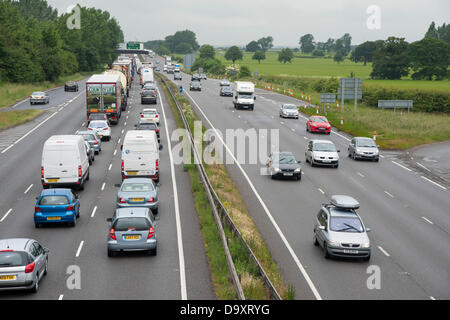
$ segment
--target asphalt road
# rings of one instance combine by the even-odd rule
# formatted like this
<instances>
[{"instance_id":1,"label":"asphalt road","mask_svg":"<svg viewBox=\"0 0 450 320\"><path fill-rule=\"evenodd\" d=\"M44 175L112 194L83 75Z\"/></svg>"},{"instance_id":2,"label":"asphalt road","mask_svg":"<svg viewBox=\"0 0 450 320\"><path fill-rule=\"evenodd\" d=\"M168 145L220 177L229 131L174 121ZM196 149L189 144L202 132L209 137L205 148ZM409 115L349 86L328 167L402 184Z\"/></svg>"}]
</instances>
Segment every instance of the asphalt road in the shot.
<instances>
[{"instance_id":1,"label":"asphalt road","mask_svg":"<svg viewBox=\"0 0 450 320\"><path fill-rule=\"evenodd\" d=\"M227 167L286 281L296 286L296 299L450 299L450 203L449 190L424 176L422 172L409 167L393 154L383 152L379 163L352 160L347 157L348 136L334 129L330 137L305 132L306 116L302 116L299 120L279 118L279 108L282 103L292 102L302 106L300 101L289 97L257 89L255 111L235 110L231 97L219 97L219 80L202 80L202 92L189 91L190 76L184 73L182 81L173 81L185 89L184 94L195 102L196 110L207 128L215 128L225 134L225 129L279 129L280 149L293 152L301 161L304 173L302 181L274 181L260 173L264 164L232 164ZM366 225L372 229L371 233L372 259L368 262L337 259L325 260L320 249L312 244L313 223L321 204L328 202L332 194L346 194L354 197L362 204L358 212ZM311 167L306 163L304 153L309 138L329 139L341 150L339 169ZM367 284L374 269L380 270L380 289L369 289ZM172 81L174 75L167 75Z\"/></svg>"},{"instance_id":2,"label":"asphalt road","mask_svg":"<svg viewBox=\"0 0 450 320\"><path fill-rule=\"evenodd\" d=\"M62 87L50 92L50 105L44 106L46 113L34 121L23 126L0 132L0 140L4 143L0 149L0 238L24 237L36 239L50 249L49 260L49 273L41 282L38 294L19 292L0 292L0 299L184 299L215 299L197 214L194 210L189 178L180 165L171 166L166 130L171 132L177 127L174 118L164 96L155 106L167 120L161 122L161 142L164 147L160 154L160 203L158 227L158 255L154 257L140 254L127 254L114 258L107 258L106 241L108 229L106 218L111 217L115 209L115 197L117 190L114 185L121 182L120 165L120 145L126 131L133 129L137 121L139 112L143 107L140 102L140 88L135 78L127 110L122 115L119 125L113 127L111 141L102 143L102 152L95 157L95 161L90 168L90 180L86 182L84 191L79 192L81 199L81 217L75 228L60 226L35 229L33 219L35 199L41 192L40 171L42 148L46 138L56 134L72 134L86 126L86 101L82 81L79 93L65 93ZM81 290L71 290L66 285L69 275L66 268L76 265L81 273ZM27 101L15 107L19 110L27 107ZM9 133L14 133L14 138L9 137Z\"/></svg>"}]
</instances>

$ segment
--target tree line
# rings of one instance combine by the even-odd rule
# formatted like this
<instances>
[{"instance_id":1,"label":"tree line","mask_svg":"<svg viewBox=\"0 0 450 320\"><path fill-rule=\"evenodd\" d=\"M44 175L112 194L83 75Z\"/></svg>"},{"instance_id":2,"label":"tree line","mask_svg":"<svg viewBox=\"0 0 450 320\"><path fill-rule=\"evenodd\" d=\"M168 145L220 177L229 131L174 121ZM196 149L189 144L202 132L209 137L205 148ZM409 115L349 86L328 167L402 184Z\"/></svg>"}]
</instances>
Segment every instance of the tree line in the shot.
<instances>
[{"instance_id":1,"label":"tree line","mask_svg":"<svg viewBox=\"0 0 450 320\"><path fill-rule=\"evenodd\" d=\"M17 82L29 82L54 81L63 75L67 75L82 71L94 71L111 63L117 58L116 49L124 40L123 33L119 24L108 12L93 8L80 7L80 29L68 29L67 20L73 15L65 13L61 15L44 0L0 0L0 81Z\"/></svg>"},{"instance_id":2,"label":"tree line","mask_svg":"<svg viewBox=\"0 0 450 320\"><path fill-rule=\"evenodd\" d=\"M179 31L172 35L166 36L164 40L154 40L148 41L144 43L144 48L147 49L152 50L159 55L163 56L171 53L184 54L188 54L197 51L200 47L196 39L196 35L193 31L187 30Z\"/></svg>"}]
</instances>

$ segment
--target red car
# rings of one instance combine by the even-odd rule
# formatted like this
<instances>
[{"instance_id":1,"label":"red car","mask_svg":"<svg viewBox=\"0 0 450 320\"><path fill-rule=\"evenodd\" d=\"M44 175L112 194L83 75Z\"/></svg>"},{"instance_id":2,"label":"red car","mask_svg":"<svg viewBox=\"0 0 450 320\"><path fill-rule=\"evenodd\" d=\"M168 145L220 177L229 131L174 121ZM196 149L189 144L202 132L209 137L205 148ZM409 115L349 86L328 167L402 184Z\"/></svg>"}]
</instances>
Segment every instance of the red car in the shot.
<instances>
[{"instance_id":1,"label":"red car","mask_svg":"<svg viewBox=\"0 0 450 320\"><path fill-rule=\"evenodd\" d=\"M331 126L329 122L326 117L322 116L311 116L308 120L306 126L306 130L309 132L322 132L328 134L332 133L331 132Z\"/></svg>"}]
</instances>

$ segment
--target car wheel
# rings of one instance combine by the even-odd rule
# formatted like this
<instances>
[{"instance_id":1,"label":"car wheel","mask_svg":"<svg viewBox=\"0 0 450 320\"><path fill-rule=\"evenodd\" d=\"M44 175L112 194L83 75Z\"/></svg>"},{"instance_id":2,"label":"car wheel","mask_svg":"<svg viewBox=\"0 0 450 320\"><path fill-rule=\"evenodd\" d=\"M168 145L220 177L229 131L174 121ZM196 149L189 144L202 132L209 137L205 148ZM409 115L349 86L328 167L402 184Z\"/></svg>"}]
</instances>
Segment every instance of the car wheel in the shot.
<instances>
[{"instance_id":1,"label":"car wheel","mask_svg":"<svg viewBox=\"0 0 450 320\"><path fill-rule=\"evenodd\" d=\"M87 182L90 178L90 173L88 169L87 178L86 176L86 180Z\"/></svg>"},{"instance_id":2,"label":"car wheel","mask_svg":"<svg viewBox=\"0 0 450 320\"><path fill-rule=\"evenodd\" d=\"M40 228L41 225L39 223L35 223L35 228Z\"/></svg>"},{"instance_id":3,"label":"car wheel","mask_svg":"<svg viewBox=\"0 0 450 320\"><path fill-rule=\"evenodd\" d=\"M107 253L108 257L112 257L116 256L116 252L112 251L113 250L108 250Z\"/></svg>"},{"instance_id":4,"label":"car wheel","mask_svg":"<svg viewBox=\"0 0 450 320\"><path fill-rule=\"evenodd\" d=\"M154 249L150 250L149 249L149 254L152 256L156 256L157 254L157 248Z\"/></svg>"},{"instance_id":5,"label":"car wheel","mask_svg":"<svg viewBox=\"0 0 450 320\"><path fill-rule=\"evenodd\" d=\"M339 164L336 164L334 167L334 168L338 168L339 166Z\"/></svg>"},{"instance_id":6,"label":"car wheel","mask_svg":"<svg viewBox=\"0 0 450 320\"><path fill-rule=\"evenodd\" d=\"M89 165L92 165L92 160L93 159L89 158Z\"/></svg>"},{"instance_id":7,"label":"car wheel","mask_svg":"<svg viewBox=\"0 0 450 320\"><path fill-rule=\"evenodd\" d=\"M311 167L314 167L315 166L314 161L311 157L310 162Z\"/></svg>"},{"instance_id":8,"label":"car wheel","mask_svg":"<svg viewBox=\"0 0 450 320\"><path fill-rule=\"evenodd\" d=\"M375 158L377 159L374 159L375 162L379 162L379 158Z\"/></svg>"},{"instance_id":9,"label":"car wheel","mask_svg":"<svg viewBox=\"0 0 450 320\"><path fill-rule=\"evenodd\" d=\"M47 258L45 263L44 276L46 276L48 272L48 258Z\"/></svg>"},{"instance_id":10,"label":"car wheel","mask_svg":"<svg viewBox=\"0 0 450 320\"><path fill-rule=\"evenodd\" d=\"M354 151L352 158L353 160L357 160L356 154Z\"/></svg>"},{"instance_id":11,"label":"car wheel","mask_svg":"<svg viewBox=\"0 0 450 320\"><path fill-rule=\"evenodd\" d=\"M329 259L330 257L330 255L328 251L326 241L323 246L323 251L324 257L325 259Z\"/></svg>"},{"instance_id":12,"label":"car wheel","mask_svg":"<svg viewBox=\"0 0 450 320\"><path fill-rule=\"evenodd\" d=\"M298 181L301 181L302 177L302 173L301 171L297 178Z\"/></svg>"},{"instance_id":13,"label":"car wheel","mask_svg":"<svg viewBox=\"0 0 450 320\"><path fill-rule=\"evenodd\" d=\"M70 222L70 227L75 227L76 225L76 220L77 222L76 216L75 214L72 222Z\"/></svg>"},{"instance_id":14,"label":"car wheel","mask_svg":"<svg viewBox=\"0 0 450 320\"><path fill-rule=\"evenodd\" d=\"M39 289L39 277L37 273L36 276L36 280L34 285L30 291L33 293L37 293Z\"/></svg>"},{"instance_id":15,"label":"car wheel","mask_svg":"<svg viewBox=\"0 0 450 320\"><path fill-rule=\"evenodd\" d=\"M156 215L158 214L159 210L158 206L156 209L152 209L152 213Z\"/></svg>"},{"instance_id":16,"label":"car wheel","mask_svg":"<svg viewBox=\"0 0 450 320\"><path fill-rule=\"evenodd\" d=\"M319 246L319 243L317 239L316 233L314 231L313 236L313 242L314 246Z\"/></svg>"},{"instance_id":17,"label":"car wheel","mask_svg":"<svg viewBox=\"0 0 450 320\"><path fill-rule=\"evenodd\" d=\"M365 261L369 261L371 257L370 253L368 256L363 258L362 260Z\"/></svg>"}]
</instances>

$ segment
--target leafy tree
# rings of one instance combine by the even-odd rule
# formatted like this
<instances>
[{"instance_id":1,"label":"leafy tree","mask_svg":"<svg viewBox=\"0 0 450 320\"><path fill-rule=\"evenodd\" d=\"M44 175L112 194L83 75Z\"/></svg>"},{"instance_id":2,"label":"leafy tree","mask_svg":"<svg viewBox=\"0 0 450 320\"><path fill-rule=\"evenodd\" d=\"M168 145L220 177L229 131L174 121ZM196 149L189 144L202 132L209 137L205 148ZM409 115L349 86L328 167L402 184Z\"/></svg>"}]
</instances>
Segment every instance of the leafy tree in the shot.
<instances>
[{"instance_id":1,"label":"leafy tree","mask_svg":"<svg viewBox=\"0 0 450 320\"><path fill-rule=\"evenodd\" d=\"M154 49L155 53L161 56L165 56L170 55L170 50L166 47L164 45L160 45Z\"/></svg>"},{"instance_id":2,"label":"leafy tree","mask_svg":"<svg viewBox=\"0 0 450 320\"><path fill-rule=\"evenodd\" d=\"M251 77L251 73L248 67L246 66L241 66L239 70L239 72L238 77L240 78Z\"/></svg>"},{"instance_id":3,"label":"leafy tree","mask_svg":"<svg viewBox=\"0 0 450 320\"><path fill-rule=\"evenodd\" d=\"M266 51L272 48L273 46L273 37L269 36L261 38L257 41L262 51Z\"/></svg>"},{"instance_id":4,"label":"leafy tree","mask_svg":"<svg viewBox=\"0 0 450 320\"><path fill-rule=\"evenodd\" d=\"M293 56L293 51L289 48L285 48L280 51L278 57L278 61L284 63L288 62L291 63L291 61L294 55Z\"/></svg>"},{"instance_id":5,"label":"leafy tree","mask_svg":"<svg viewBox=\"0 0 450 320\"><path fill-rule=\"evenodd\" d=\"M215 54L215 50L214 50L213 46L205 44L206 45L201 46L199 50L200 54L200 58L214 58Z\"/></svg>"},{"instance_id":6,"label":"leafy tree","mask_svg":"<svg viewBox=\"0 0 450 320\"><path fill-rule=\"evenodd\" d=\"M450 25L446 25L445 22L442 26L438 26L438 28L436 28L435 22L432 22L428 30L425 35L425 38L431 38L441 40L446 42L450 44Z\"/></svg>"},{"instance_id":7,"label":"leafy tree","mask_svg":"<svg viewBox=\"0 0 450 320\"><path fill-rule=\"evenodd\" d=\"M333 58L333 60L339 64L340 62L344 61L345 56L343 51L341 50L340 50L336 52Z\"/></svg>"},{"instance_id":8,"label":"leafy tree","mask_svg":"<svg viewBox=\"0 0 450 320\"><path fill-rule=\"evenodd\" d=\"M144 42L144 48L149 50L153 50L153 51L159 46L164 45L164 40L150 40L152 41L148 41Z\"/></svg>"},{"instance_id":9,"label":"leafy tree","mask_svg":"<svg viewBox=\"0 0 450 320\"><path fill-rule=\"evenodd\" d=\"M233 62L233 66L236 60L242 60L243 56L243 54L241 50L236 46L231 46L233 47L228 48L224 55L226 60L230 60Z\"/></svg>"},{"instance_id":10,"label":"leafy tree","mask_svg":"<svg viewBox=\"0 0 450 320\"><path fill-rule=\"evenodd\" d=\"M423 79L432 80L434 76L438 81L448 76L448 68L450 64L450 44L433 38L424 38L424 39L410 44L408 48L408 55L411 61L412 70L416 71L412 74L412 79Z\"/></svg>"},{"instance_id":11,"label":"leafy tree","mask_svg":"<svg viewBox=\"0 0 450 320\"><path fill-rule=\"evenodd\" d=\"M266 56L264 51L257 51L253 54L252 59L254 60L258 60L259 65L260 63L260 61L266 59Z\"/></svg>"},{"instance_id":12,"label":"leafy tree","mask_svg":"<svg viewBox=\"0 0 450 320\"><path fill-rule=\"evenodd\" d=\"M196 71L200 68L203 68L204 72L209 73L215 74L216 75L220 75L225 73L225 67L221 61L216 58L200 58L196 60L195 61L191 68L192 71Z\"/></svg>"},{"instance_id":13,"label":"leafy tree","mask_svg":"<svg viewBox=\"0 0 450 320\"><path fill-rule=\"evenodd\" d=\"M315 49L312 53L313 56L320 57L325 55L324 51L323 50Z\"/></svg>"},{"instance_id":14,"label":"leafy tree","mask_svg":"<svg viewBox=\"0 0 450 320\"><path fill-rule=\"evenodd\" d=\"M375 41L366 41L360 45L353 51L350 59L355 62L364 62L364 66L366 66L367 62L371 62L373 58L374 53L377 47L377 45Z\"/></svg>"},{"instance_id":15,"label":"leafy tree","mask_svg":"<svg viewBox=\"0 0 450 320\"><path fill-rule=\"evenodd\" d=\"M190 44L185 42L180 42L182 43L177 44L174 50L175 53L184 54L192 53L193 51L193 49Z\"/></svg>"},{"instance_id":16,"label":"leafy tree","mask_svg":"<svg viewBox=\"0 0 450 320\"><path fill-rule=\"evenodd\" d=\"M349 33L345 33L339 40L340 40L344 49L344 50L345 55L349 55L348 54L351 50L351 42L352 38ZM339 49L335 50L338 51Z\"/></svg>"},{"instance_id":17,"label":"leafy tree","mask_svg":"<svg viewBox=\"0 0 450 320\"><path fill-rule=\"evenodd\" d=\"M252 41L246 45L246 51L249 52L253 52L260 51L261 49L261 47L257 41Z\"/></svg>"},{"instance_id":18,"label":"leafy tree","mask_svg":"<svg viewBox=\"0 0 450 320\"><path fill-rule=\"evenodd\" d=\"M26 18L33 17L40 21L56 20L58 16L57 10L48 5L47 1L43 0L21 0L12 2L15 6L22 14Z\"/></svg>"},{"instance_id":19,"label":"leafy tree","mask_svg":"<svg viewBox=\"0 0 450 320\"><path fill-rule=\"evenodd\" d=\"M186 43L190 45L192 51L190 52L198 50L200 46L198 44L196 40L196 34L193 32L189 30L186 30L182 31L178 31L173 35L167 36L165 39L165 46L172 52L176 52L176 47L182 43ZM186 48L188 47L184 46L182 47Z\"/></svg>"},{"instance_id":20,"label":"leafy tree","mask_svg":"<svg viewBox=\"0 0 450 320\"><path fill-rule=\"evenodd\" d=\"M402 38L390 37L386 40L380 42L375 52L374 52L371 77L377 79L399 79L403 76L407 76L409 73L410 61L407 53L408 49L408 43Z\"/></svg>"},{"instance_id":21,"label":"leafy tree","mask_svg":"<svg viewBox=\"0 0 450 320\"><path fill-rule=\"evenodd\" d=\"M301 50L304 53L310 53L315 49L314 38L312 34L306 34L300 38L299 42Z\"/></svg>"}]
</instances>

